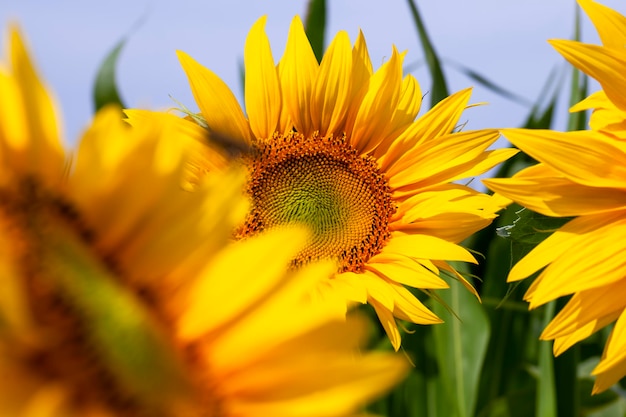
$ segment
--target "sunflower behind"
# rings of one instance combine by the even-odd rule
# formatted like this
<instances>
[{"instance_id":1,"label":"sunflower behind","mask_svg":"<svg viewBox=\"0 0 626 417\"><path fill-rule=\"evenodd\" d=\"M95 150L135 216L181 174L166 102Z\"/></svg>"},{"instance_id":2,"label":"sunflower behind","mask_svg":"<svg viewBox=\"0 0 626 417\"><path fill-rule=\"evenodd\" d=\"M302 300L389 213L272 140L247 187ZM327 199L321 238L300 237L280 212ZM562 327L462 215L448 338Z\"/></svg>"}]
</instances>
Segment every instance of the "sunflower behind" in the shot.
<instances>
[{"instance_id":1,"label":"sunflower behind","mask_svg":"<svg viewBox=\"0 0 626 417\"><path fill-rule=\"evenodd\" d=\"M517 281L540 272L524 296L532 309L563 296L571 296L566 305L542 332L541 339L554 340L554 353L558 355L611 323L615 324L606 343L601 360L592 373L597 376L592 393L604 392L626 375L626 303L623 295L626 290L626 265L624 261L626 222L626 98L626 18L610 8L590 0L577 0L596 26L603 44L599 46L564 40L549 41L570 63L598 81L603 88L572 107L571 111L593 109L589 131L561 132L546 130L510 129L502 132L512 143L538 161L537 165L524 169L511 178L490 179L483 182L491 189L534 211L553 217L574 217L519 261L509 273L508 281Z\"/></svg>"},{"instance_id":2,"label":"sunflower behind","mask_svg":"<svg viewBox=\"0 0 626 417\"><path fill-rule=\"evenodd\" d=\"M0 271L0 298L0 415L41 416L291 416L339 416L355 412L361 405L399 380L407 367L402 359L385 354L356 354L365 337L365 323L357 317L346 323L331 309L309 302L306 295L335 267L323 263L286 274L286 265L308 238L308 232L298 228L284 228L229 246L234 225L242 220L248 206L241 194L243 175L238 170L209 174L196 182L193 193L185 190L195 145L205 132L198 127L183 131L166 118L150 126L131 128L122 122L120 110L107 108L97 115L80 142L75 156L70 158L60 141L52 102L38 78L17 31L11 31L10 62L0 73Z\"/></svg>"}]
</instances>

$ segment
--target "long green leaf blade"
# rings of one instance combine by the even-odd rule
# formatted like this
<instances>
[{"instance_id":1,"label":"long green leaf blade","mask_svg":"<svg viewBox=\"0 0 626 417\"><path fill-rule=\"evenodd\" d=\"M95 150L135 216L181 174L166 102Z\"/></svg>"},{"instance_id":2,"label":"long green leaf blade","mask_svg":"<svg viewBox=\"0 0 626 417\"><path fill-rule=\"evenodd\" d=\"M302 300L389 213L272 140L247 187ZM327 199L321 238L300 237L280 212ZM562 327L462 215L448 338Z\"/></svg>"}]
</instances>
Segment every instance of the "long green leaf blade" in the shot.
<instances>
[{"instance_id":1,"label":"long green leaf blade","mask_svg":"<svg viewBox=\"0 0 626 417\"><path fill-rule=\"evenodd\" d=\"M120 40L106 57L100 66L94 83L93 96L95 112L99 110L103 107L110 104L114 104L122 108L126 107L123 103L117 88L116 79L116 66L121 52L126 42L126 38Z\"/></svg>"},{"instance_id":2,"label":"long green leaf blade","mask_svg":"<svg viewBox=\"0 0 626 417\"><path fill-rule=\"evenodd\" d=\"M431 99L431 108L449 94L445 78L442 70L441 61L438 56L428 34L425 26L417 7L415 0L408 0L408 2L414 21L416 25L420 41L422 45L431 76L432 80Z\"/></svg>"},{"instance_id":3,"label":"long green leaf blade","mask_svg":"<svg viewBox=\"0 0 626 417\"><path fill-rule=\"evenodd\" d=\"M308 6L305 23L305 30L318 63L320 62L323 56L325 39L326 17L326 0L310 0Z\"/></svg>"},{"instance_id":4,"label":"long green leaf blade","mask_svg":"<svg viewBox=\"0 0 626 417\"><path fill-rule=\"evenodd\" d=\"M532 107L532 102L526 98L509 90L502 86L497 84L486 77L486 76L471 68L455 61L448 59L443 60L447 65L452 67L460 72L469 78L477 84L504 98L521 105L528 107Z\"/></svg>"},{"instance_id":5,"label":"long green leaf blade","mask_svg":"<svg viewBox=\"0 0 626 417\"><path fill-rule=\"evenodd\" d=\"M570 97L569 104L571 106L579 102L587 96L588 92L588 78L579 69L572 67L572 76L570 90ZM585 111L570 113L569 115L567 129L568 131L583 130L586 128L587 120L587 112ZM575 29L574 40L580 40L580 10L577 6L576 8Z\"/></svg>"},{"instance_id":6,"label":"long green leaf blade","mask_svg":"<svg viewBox=\"0 0 626 417\"><path fill-rule=\"evenodd\" d=\"M452 280L449 289L438 293L447 305L459 318L451 314L444 305L436 304L433 309L446 322L433 327L436 355L442 383L448 394L447 400L455 405L458 417L470 417L474 415L478 392L480 373L484 361L490 334L490 325L486 314L482 306L476 298L458 281Z\"/></svg>"},{"instance_id":7,"label":"long green leaf blade","mask_svg":"<svg viewBox=\"0 0 626 417\"><path fill-rule=\"evenodd\" d=\"M537 402L536 417L552 417L557 416L557 408L552 348L552 343L547 341L540 341L539 352L539 374L537 384ZM556 302L553 301L546 306L544 318L543 329L547 325L554 315Z\"/></svg>"}]
</instances>

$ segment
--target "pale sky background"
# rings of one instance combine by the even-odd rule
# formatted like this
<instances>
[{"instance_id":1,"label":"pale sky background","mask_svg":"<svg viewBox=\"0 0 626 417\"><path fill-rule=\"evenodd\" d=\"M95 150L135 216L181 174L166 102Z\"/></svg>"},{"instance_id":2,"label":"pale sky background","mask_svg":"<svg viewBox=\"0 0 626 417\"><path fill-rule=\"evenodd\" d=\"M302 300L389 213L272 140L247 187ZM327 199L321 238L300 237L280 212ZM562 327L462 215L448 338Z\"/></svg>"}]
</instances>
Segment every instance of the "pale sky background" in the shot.
<instances>
[{"instance_id":1,"label":"pale sky background","mask_svg":"<svg viewBox=\"0 0 626 417\"><path fill-rule=\"evenodd\" d=\"M244 41L250 27L261 15L268 14L267 30L276 60L282 55L291 19L296 14L304 15L307 2L290 0L260 1L245 0L221 1L112 0L83 2L64 0L0 0L0 22L5 40L8 22L17 22L25 33L39 69L60 103L67 143L74 143L92 115L92 85L99 64L120 38L131 33L118 65L118 85L127 106L160 109L174 106L169 94L193 109L197 108L175 54L176 49L183 50L222 77L240 99L239 66L242 61ZM575 0L420 0L418 5L440 56L461 62L508 89L533 101L537 98L552 68L566 63L545 40L552 38L568 38L573 35ZM354 42L360 27L364 32L375 69L390 56L392 44L408 52L405 63L420 61L423 56L407 2L402 0L328 0L327 44L338 30L346 30ZM501 98L476 85L472 101L490 104L468 110L463 117L468 129L519 126L528 114L528 108ZM446 66L450 91L455 91L474 85L473 81ZM583 41L597 43L598 39L587 18L583 16ZM423 66L414 72L425 93L431 85L426 70ZM626 5L622 0L603 0L602 3L625 13ZM558 128L564 130L567 104L562 100ZM130 32L140 19L142 24ZM4 42L2 55L7 54Z\"/></svg>"}]
</instances>

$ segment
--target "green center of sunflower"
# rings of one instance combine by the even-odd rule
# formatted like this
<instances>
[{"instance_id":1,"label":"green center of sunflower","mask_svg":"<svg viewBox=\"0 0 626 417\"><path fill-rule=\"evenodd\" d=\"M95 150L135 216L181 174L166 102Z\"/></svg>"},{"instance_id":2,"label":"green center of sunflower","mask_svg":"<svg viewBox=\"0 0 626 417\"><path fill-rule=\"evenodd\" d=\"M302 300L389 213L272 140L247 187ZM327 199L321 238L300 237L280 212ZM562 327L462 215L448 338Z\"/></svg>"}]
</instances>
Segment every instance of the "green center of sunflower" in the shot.
<instances>
[{"instance_id":1,"label":"green center of sunflower","mask_svg":"<svg viewBox=\"0 0 626 417\"><path fill-rule=\"evenodd\" d=\"M293 262L296 267L318 259L337 259L340 264L339 270L359 272L368 260L382 249L389 237L389 221L395 210L388 185L372 158L361 156L345 142L345 138L305 138L295 132L284 137L276 135L270 142L257 144L258 149L246 162L250 171L248 191L252 199L252 208L239 237L245 237L276 226L298 223L307 225L313 233L310 243Z\"/></svg>"}]
</instances>

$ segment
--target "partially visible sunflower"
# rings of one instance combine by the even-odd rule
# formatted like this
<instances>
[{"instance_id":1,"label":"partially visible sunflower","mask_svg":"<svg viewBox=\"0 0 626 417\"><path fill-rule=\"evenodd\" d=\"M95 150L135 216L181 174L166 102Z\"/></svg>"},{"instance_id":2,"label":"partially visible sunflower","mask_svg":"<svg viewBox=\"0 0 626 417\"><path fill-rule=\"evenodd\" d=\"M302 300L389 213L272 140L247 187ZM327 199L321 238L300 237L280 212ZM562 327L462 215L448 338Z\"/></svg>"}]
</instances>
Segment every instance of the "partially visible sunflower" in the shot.
<instances>
[{"instance_id":1,"label":"partially visible sunflower","mask_svg":"<svg viewBox=\"0 0 626 417\"><path fill-rule=\"evenodd\" d=\"M598 46L563 40L554 40L550 43L572 64L599 81L603 89L574 106L571 111L594 108L590 123L591 131L563 132L515 129L502 131L504 135L519 148L541 162L520 172L510 179L492 179L483 181L491 189L536 212L555 217L575 217L534 249L514 266L507 278L515 282L542 270L525 295L532 309L559 297L573 295L567 304L543 331L541 339L554 340L554 352L557 356L576 343L615 321L601 360L592 373L597 376L593 393L605 391L626 374L626 262L623 255L626 249L626 138L626 19L617 12L590 0L578 0L596 27L604 45Z\"/></svg>"},{"instance_id":2,"label":"partially visible sunflower","mask_svg":"<svg viewBox=\"0 0 626 417\"><path fill-rule=\"evenodd\" d=\"M10 61L0 71L0 329L0 415L32 417L73 416L99 417L142 416L338 416L352 414L366 401L394 384L405 373L405 360L390 354L356 354L364 335L364 322L356 317L350 324L338 319L335 311L306 299L312 288L335 267L321 263L286 275L287 262L300 249L309 234L296 228L278 230L229 246L234 224L243 221L248 205L241 193L244 177L241 172L211 173L196 182L193 193L180 187L188 179L189 149L203 137L205 130L192 125L185 135L167 117L149 126L131 128L123 122L119 109L104 109L83 136L72 162L60 141L53 103L38 77L17 31L11 32Z\"/></svg>"},{"instance_id":3,"label":"partially visible sunflower","mask_svg":"<svg viewBox=\"0 0 626 417\"><path fill-rule=\"evenodd\" d=\"M231 138L254 150L242 157L249 174L247 189L252 201L250 213L237 235L241 239L285 224L302 223L313 229L313 235L305 249L296 256L293 265L300 266L319 259L333 259L339 266L334 278L325 283L320 295L327 298L340 293L344 299L372 304L396 350L401 344L396 318L420 324L439 323L440 319L423 305L404 285L427 291L449 287L439 274L446 271L456 276L475 294L473 287L451 267L448 261L477 262L459 242L489 224L507 201L480 193L455 181L483 173L516 152L510 149L487 151L500 135L496 130L460 131L460 118L470 99L470 89L451 95L416 121L423 95L414 76L402 74L403 53L393 49L388 61L374 73L363 34L352 47L347 33L339 31L318 65L299 18L293 18L284 55L277 65L273 59L263 17L256 22L249 33L244 50L246 116L229 88L213 73L180 51L179 58L188 78L201 114L192 116L214 136Z\"/></svg>"}]
</instances>

